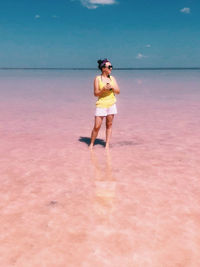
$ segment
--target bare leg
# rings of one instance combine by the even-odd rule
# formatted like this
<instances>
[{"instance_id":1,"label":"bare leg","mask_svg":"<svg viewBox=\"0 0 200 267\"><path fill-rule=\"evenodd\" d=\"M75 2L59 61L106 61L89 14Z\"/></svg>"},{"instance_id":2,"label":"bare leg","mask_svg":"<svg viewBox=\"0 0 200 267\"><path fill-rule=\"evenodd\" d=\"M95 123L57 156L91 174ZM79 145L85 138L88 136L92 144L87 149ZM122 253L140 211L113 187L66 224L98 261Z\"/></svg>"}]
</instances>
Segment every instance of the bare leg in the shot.
<instances>
[{"instance_id":1,"label":"bare leg","mask_svg":"<svg viewBox=\"0 0 200 267\"><path fill-rule=\"evenodd\" d=\"M106 148L109 148L109 144L112 131L112 123L114 118L114 114L110 114L112 115L107 115L106 120Z\"/></svg>"},{"instance_id":2,"label":"bare leg","mask_svg":"<svg viewBox=\"0 0 200 267\"><path fill-rule=\"evenodd\" d=\"M95 120L94 127L91 134L91 142L89 147L91 148L89 149L92 149L96 138L98 134L100 128L103 120L103 117L101 116L95 116Z\"/></svg>"}]
</instances>

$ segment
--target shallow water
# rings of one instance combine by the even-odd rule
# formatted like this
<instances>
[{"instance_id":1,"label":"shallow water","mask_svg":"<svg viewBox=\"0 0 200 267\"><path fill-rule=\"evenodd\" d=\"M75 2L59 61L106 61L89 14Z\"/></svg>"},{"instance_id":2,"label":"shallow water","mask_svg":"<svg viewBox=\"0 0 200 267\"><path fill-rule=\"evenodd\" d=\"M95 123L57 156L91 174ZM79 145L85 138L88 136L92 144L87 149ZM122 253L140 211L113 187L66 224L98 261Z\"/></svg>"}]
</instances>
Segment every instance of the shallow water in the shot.
<instances>
[{"instance_id":1,"label":"shallow water","mask_svg":"<svg viewBox=\"0 0 200 267\"><path fill-rule=\"evenodd\" d=\"M105 126L103 125L93 152L88 151L88 145L93 122L95 102L92 91L93 78L98 73L94 71L0 71L1 82L0 87L0 119L1 143L0 178L1 182L0 197L1 214L0 223L1 239L0 252L3 256L0 260L0 265L25 267L34 266L81 266L86 267L101 266L146 266L151 267L200 266L200 215L199 211L200 199L200 125L200 80L198 71L116 71L112 74L117 78L122 92L117 98L118 113L114 120L111 148L105 152Z\"/></svg>"}]
</instances>

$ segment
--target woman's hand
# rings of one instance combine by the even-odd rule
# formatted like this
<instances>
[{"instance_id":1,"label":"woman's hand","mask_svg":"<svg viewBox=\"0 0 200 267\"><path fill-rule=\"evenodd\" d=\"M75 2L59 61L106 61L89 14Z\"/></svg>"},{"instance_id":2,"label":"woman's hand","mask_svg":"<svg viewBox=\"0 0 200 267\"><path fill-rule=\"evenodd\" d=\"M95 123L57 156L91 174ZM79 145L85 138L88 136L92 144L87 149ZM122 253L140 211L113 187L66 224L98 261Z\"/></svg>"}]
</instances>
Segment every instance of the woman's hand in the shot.
<instances>
[{"instance_id":1,"label":"woman's hand","mask_svg":"<svg viewBox=\"0 0 200 267\"><path fill-rule=\"evenodd\" d=\"M99 97L102 93L107 92L112 90L114 92L115 89L116 91L115 87L117 88L117 92L115 93L119 93L118 90L119 90L117 85L114 79L114 87L112 87L110 83L107 83L100 91L99 88L99 81L98 76L97 76L94 81L94 96L95 96Z\"/></svg>"},{"instance_id":2,"label":"woman's hand","mask_svg":"<svg viewBox=\"0 0 200 267\"><path fill-rule=\"evenodd\" d=\"M112 88L110 84L111 83L107 83L102 89L102 91L106 92L107 91L111 90Z\"/></svg>"}]
</instances>

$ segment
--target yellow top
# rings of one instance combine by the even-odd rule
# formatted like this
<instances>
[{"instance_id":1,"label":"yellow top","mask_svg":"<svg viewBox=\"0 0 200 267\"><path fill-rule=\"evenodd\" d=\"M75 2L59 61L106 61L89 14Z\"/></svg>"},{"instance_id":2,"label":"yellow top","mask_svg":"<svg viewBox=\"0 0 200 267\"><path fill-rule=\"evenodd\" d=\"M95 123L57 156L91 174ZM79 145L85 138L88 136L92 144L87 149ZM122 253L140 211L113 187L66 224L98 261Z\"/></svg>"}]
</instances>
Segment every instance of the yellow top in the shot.
<instances>
[{"instance_id":1,"label":"yellow top","mask_svg":"<svg viewBox=\"0 0 200 267\"><path fill-rule=\"evenodd\" d=\"M105 92L99 96L99 97L96 103L96 107L107 108L108 108L114 104L116 103L116 98L114 92L111 90L107 90L109 91ZM102 88L107 84L103 82L101 76L98 77L99 83L99 89L102 90ZM112 76L110 76L110 84L112 87L113 83Z\"/></svg>"}]
</instances>

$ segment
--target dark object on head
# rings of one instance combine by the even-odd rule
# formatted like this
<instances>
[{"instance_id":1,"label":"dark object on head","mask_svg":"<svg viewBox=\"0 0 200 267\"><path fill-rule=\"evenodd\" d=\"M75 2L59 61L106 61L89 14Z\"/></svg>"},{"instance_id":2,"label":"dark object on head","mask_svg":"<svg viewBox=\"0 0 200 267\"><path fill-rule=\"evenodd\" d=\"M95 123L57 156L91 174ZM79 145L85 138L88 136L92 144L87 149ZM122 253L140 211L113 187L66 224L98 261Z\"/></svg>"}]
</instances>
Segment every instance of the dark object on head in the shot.
<instances>
[{"instance_id":1,"label":"dark object on head","mask_svg":"<svg viewBox=\"0 0 200 267\"><path fill-rule=\"evenodd\" d=\"M105 67L107 62L109 62L109 60L107 59L102 59L104 60L99 60L97 61L98 65L98 67L101 71L103 67Z\"/></svg>"}]
</instances>

